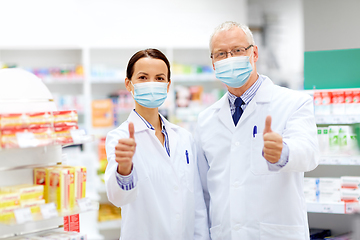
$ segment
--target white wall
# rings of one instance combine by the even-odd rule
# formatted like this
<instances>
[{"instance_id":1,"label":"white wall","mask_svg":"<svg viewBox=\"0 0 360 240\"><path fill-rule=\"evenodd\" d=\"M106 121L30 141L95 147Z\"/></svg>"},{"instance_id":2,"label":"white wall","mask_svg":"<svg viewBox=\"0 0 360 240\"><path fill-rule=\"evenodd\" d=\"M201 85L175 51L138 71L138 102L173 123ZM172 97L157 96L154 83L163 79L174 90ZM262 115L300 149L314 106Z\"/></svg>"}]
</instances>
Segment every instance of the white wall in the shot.
<instances>
[{"instance_id":1,"label":"white wall","mask_svg":"<svg viewBox=\"0 0 360 240\"><path fill-rule=\"evenodd\" d=\"M328 50L343 49L360 48L360 0L304 0L305 32L305 51L313 51Z\"/></svg>"},{"instance_id":2,"label":"white wall","mask_svg":"<svg viewBox=\"0 0 360 240\"><path fill-rule=\"evenodd\" d=\"M82 46L86 45L95 46L114 46L169 47L176 46L207 47L210 35L215 27L225 20L231 20L246 23L246 0L171 0L61 0L10 0L0 0L0 24L1 28L0 39L0 47L11 46L19 47L38 46Z\"/></svg>"},{"instance_id":3,"label":"white wall","mask_svg":"<svg viewBox=\"0 0 360 240\"><path fill-rule=\"evenodd\" d=\"M304 32L302 0L248 0L249 7L248 14L248 25L262 28L264 30L260 33L254 32L254 37L256 42L259 47L259 56L258 69L259 73L267 75L277 84L285 84L289 87L295 89L303 89L303 62L304 58L303 54L304 50L303 39Z\"/></svg>"}]
</instances>

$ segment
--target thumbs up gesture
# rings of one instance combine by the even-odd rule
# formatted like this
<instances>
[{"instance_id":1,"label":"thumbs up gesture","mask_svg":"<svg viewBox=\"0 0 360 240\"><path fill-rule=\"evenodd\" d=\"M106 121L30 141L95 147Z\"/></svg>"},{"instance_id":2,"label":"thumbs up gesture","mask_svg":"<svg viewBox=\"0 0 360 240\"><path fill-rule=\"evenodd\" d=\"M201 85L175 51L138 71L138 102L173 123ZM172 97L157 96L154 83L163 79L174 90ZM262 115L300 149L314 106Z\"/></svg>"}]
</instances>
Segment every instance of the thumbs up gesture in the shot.
<instances>
[{"instance_id":1,"label":"thumbs up gesture","mask_svg":"<svg viewBox=\"0 0 360 240\"><path fill-rule=\"evenodd\" d=\"M271 163L277 163L279 160L282 152L283 144L282 136L277 133L272 131L271 126L271 120L272 122L271 116L267 116L266 120L265 121L265 126L263 134L264 145L263 150L263 155L265 159Z\"/></svg>"},{"instance_id":2,"label":"thumbs up gesture","mask_svg":"<svg viewBox=\"0 0 360 240\"><path fill-rule=\"evenodd\" d=\"M129 138L125 138L119 139L118 143L115 147L115 160L118 164L118 170L117 168L118 173L125 176L130 174L132 169L132 159L135 152L136 146L136 144L134 136L134 125L131 121L128 126L129 130Z\"/></svg>"}]
</instances>

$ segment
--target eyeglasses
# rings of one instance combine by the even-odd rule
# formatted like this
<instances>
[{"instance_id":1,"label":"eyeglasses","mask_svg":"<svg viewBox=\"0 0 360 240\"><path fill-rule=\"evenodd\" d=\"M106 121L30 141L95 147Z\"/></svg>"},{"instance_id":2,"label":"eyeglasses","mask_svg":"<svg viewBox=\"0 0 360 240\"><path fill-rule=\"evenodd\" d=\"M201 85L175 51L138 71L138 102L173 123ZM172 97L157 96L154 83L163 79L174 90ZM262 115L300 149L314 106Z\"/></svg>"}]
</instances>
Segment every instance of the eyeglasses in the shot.
<instances>
[{"instance_id":1,"label":"eyeglasses","mask_svg":"<svg viewBox=\"0 0 360 240\"><path fill-rule=\"evenodd\" d=\"M216 60L221 60L227 58L228 54L229 53L230 53L232 57L235 56L242 56L246 55L246 51L251 47L253 47L252 43L251 45L245 48L246 47L235 48L230 51L230 52L223 51L214 53L214 55L212 52L210 57Z\"/></svg>"}]
</instances>

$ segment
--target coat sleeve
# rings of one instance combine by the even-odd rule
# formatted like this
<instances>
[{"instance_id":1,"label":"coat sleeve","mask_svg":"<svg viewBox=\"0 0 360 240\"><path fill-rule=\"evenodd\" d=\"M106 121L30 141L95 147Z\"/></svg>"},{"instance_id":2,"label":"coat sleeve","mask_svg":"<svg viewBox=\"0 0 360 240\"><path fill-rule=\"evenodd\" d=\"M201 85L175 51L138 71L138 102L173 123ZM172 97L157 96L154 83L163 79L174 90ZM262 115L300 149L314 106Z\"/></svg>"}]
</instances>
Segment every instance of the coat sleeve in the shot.
<instances>
[{"instance_id":1,"label":"coat sleeve","mask_svg":"<svg viewBox=\"0 0 360 240\"><path fill-rule=\"evenodd\" d=\"M126 133L118 129L109 132L106 138L106 151L108 164L105 173L105 183L107 195L108 198L111 203L118 207L120 207L132 202L136 199L138 190L136 184L133 189L129 190L123 190L119 185L117 181L116 174L118 164L115 160L115 147L119 139L127 137ZM135 170L137 166L133 165L133 170Z\"/></svg>"},{"instance_id":2,"label":"coat sleeve","mask_svg":"<svg viewBox=\"0 0 360 240\"><path fill-rule=\"evenodd\" d=\"M317 135L317 129L314 114L313 102L311 96L306 95L303 102L299 105L289 117L284 131L282 136L284 141L287 145L289 149L289 160L287 164L279 171L283 172L305 172L310 171L314 169L318 166L319 160L319 151Z\"/></svg>"},{"instance_id":3,"label":"coat sleeve","mask_svg":"<svg viewBox=\"0 0 360 240\"><path fill-rule=\"evenodd\" d=\"M196 163L194 167L194 175L195 173L194 180L194 186L195 208L195 217L194 236L194 240L210 240L210 236L208 222L208 213L204 199L204 197L200 179L198 166L197 161L197 153L196 155L197 150L193 139L192 138L193 143L192 146L194 154L195 161Z\"/></svg>"},{"instance_id":4,"label":"coat sleeve","mask_svg":"<svg viewBox=\"0 0 360 240\"><path fill-rule=\"evenodd\" d=\"M209 166L203 150L200 138L199 131L199 124L198 126L195 133L195 143L196 149L197 163L199 175L198 175L200 187L200 191L205 203L206 208L207 224L210 228L210 219L209 212L210 196L208 191L207 180L207 173L209 169Z\"/></svg>"}]
</instances>

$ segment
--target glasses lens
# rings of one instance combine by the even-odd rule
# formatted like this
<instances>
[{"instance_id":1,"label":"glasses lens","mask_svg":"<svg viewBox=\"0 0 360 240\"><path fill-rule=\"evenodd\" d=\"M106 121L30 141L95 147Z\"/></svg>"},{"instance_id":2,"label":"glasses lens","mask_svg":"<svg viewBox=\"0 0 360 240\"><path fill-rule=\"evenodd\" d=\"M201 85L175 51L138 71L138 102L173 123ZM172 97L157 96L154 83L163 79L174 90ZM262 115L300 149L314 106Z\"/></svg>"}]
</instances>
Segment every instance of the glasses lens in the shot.
<instances>
[{"instance_id":1,"label":"glasses lens","mask_svg":"<svg viewBox=\"0 0 360 240\"><path fill-rule=\"evenodd\" d=\"M243 56L247 53L246 52L245 48L235 48L237 49L233 49L232 52L234 56Z\"/></svg>"},{"instance_id":2,"label":"glasses lens","mask_svg":"<svg viewBox=\"0 0 360 240\"><path fill-rule=\"evenodd\" d=\"M226 56L226 52L219 52L214 54L214 58L218 60L220 59L224 59Z\"/></svg>"}]
</instances>

